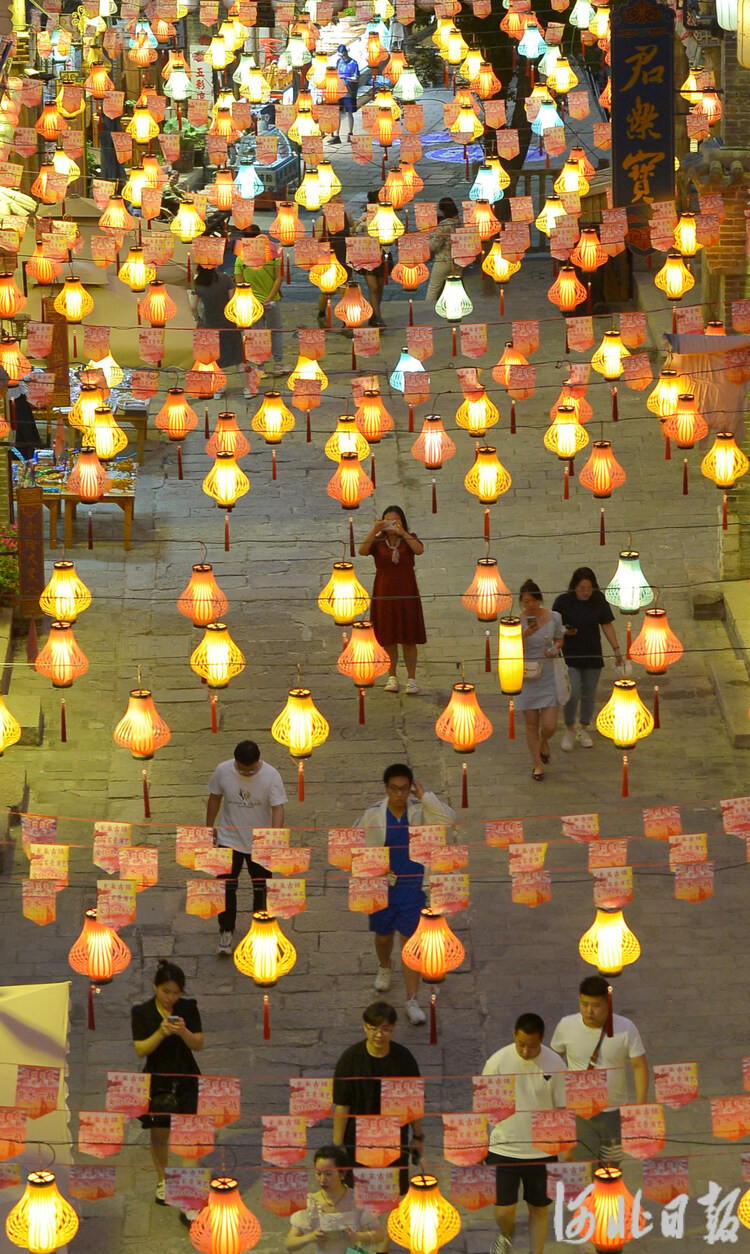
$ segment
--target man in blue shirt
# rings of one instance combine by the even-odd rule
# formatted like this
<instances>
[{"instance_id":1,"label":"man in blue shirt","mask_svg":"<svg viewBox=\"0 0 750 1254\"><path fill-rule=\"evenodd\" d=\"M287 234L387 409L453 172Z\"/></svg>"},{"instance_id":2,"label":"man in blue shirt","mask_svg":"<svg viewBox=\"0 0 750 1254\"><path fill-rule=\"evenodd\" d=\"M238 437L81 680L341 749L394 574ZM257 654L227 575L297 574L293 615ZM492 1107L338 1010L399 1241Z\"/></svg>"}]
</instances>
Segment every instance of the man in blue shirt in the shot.
<instances>
[{"instance_id":1,"label":"man in blue shirt","mask_svg":"<svg viewBox=\"0 0 750 1254\"><path fill-rule=\"evenodd\" d=\"M375 947L379 965L374 984L376 991L385 992L390 987L392 974L391 959L395 935L398 931L401 948L417 928L426 899L422 886L424 867L409 857L409 827L417 825L446 825L455 822L456 812L422 787L407 764L395 763L386 768L383 778L387 798L365 811L356 826L364 828L367 846L385 845L389 849L390 865L388 906L369 915L369 928L374 933ZM427 1020L418 1002L419 973L402 965L406 996L406 1014L412 1024L419 1025Z\"/></svg>"},{"instance_id":2,"label":"man in blue shirt","mask_svg":"<svg viewBox=\"0 0 750 1254\"><path fill-rule=\"evenodd\" d=\"M341 144L339 132L342 114L346 115L348 122L348 142L352 142L351 138L353 129L353 117L357 107L358 82L360 73L358 63L350 55L346 46L342 44L337 47L339 55L336 67L339 78L347 90L347 95L342 98L339 103L339 126L335 134L331 137L330 142L334 144Z\"/></svg>"}]
</instances>

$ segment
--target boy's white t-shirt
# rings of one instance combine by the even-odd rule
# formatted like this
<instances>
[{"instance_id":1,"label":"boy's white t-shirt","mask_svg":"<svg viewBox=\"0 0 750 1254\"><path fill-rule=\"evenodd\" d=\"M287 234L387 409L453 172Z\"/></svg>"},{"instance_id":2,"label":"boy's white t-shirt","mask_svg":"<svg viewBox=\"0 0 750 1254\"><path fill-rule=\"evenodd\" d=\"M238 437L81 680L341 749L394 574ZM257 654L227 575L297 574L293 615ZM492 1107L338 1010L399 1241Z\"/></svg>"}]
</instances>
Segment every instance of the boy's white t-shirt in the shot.
<instances>
[{"instance_id":1,"label":"boy's white t-shirt","mask_svg":"<svg viewBox=\"0 0 750 1254\"><path fill-rule=\"evenodd\" d=\"M234 758L218 764L206 786L208 793L223 796L222 810L216 827L219 846L228 847L251 854L254 827L270 827L272 807L286 802L287 798L282 779L278 771L268 763L262 762L260 769L253 775L242 775L235 769Z\"/></svg>"},{"instance_id":2,"label":"boy's white t-shirt","mask_svg":"<svg viewBox=\"0 0 750 1254\"><path fill-rule=\"evenodd\" d=\"M634 1058L644 1056L646 1051L637 1028L628 1018L614 1014L613 1019L613 1037L604 1036L594 1069L607 1069L607 1083L610 1108L628 1103L627 1071L629 1061ZM590 1061L601 1035L601 1028L589 1028L583 1023L582 1016L579 1013L561 1018L550 1042L552 1048L566 1057L569 1070L584 1071L588 1069Z\"/></svg>"},{"instance_id":3,"label":"boy's white t-shirt","mask_svg":"<svg viewBox=\"0 0 750 1254\"><path fill-rule=\"evenodd\" d=\"M565 1106L564 1062L557 1053L543 1044L539 1055L533 1059L522 1059L513 1043L494 1053L485 1064L482 1075L515 1075L515 1113L492 1128L489 1140L489 1150L497 1154L520 1159L544 1157L543 1151L533 1146L531 1112L551 1109Z\"/></svg>"}]
</instances>

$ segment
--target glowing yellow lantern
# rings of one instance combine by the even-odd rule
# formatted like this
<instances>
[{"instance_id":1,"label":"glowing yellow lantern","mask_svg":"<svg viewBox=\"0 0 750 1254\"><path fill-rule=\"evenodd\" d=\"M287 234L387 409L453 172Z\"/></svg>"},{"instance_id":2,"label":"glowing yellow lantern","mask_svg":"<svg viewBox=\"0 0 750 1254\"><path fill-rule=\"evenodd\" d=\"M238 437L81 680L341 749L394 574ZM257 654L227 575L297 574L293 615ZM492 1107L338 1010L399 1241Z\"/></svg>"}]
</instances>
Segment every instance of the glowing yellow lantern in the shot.
<instances>
[{"instance_id":1,"label":"glowing yellow lantern","mask_svg":"<svg viewBox=\"0 0 750 1254\"><path fill-rule=\"evenodd\" d=\"M171 737L170 729L158 713L150 690L139 688L130 692L128 707L126 713L114 729L114 739L117 744L130 750L133 757L142 760L147 760L153 757L155 751L168 743Z\"/></svg>"},{"instance_id":2,"label":"glowing yellow lantern","mask_svg":"<svg viewBox=\"0 0 750 1254\"><path fill-rule=\"evenodd\" d=\"M693 448L697 440L704 438L708 433L708 425L702 415L697 411L694 394L689 393L679 395L675 412L664 420L663 427L664 434L670 438L674 438L679 448L688 449Z\"/></svg>"},{"instance_id":3,"label":"glowing yellow lantern","mask_svg":"<svg viewBox=\"0 0 750 1254\"><path fill-rule=\"evenodd\" d=\"M187 403L183 388L174 387L168 390L165 403L156 415L155 422L156 429L167 431L170 441L182 441L188 433L196 427L198 420L198 416L194 409Z\"/></svg>"},{"instance_id":4,"label":"glowing yellow lantern","mask_svg":"<svg viewBox=\"0 0 750 1254\"><path fill-rule=\"evenodd\" d=\"M579 421L572 405L562 405L558 408L552 424L545 434L543 440L545 448L555 453L562 460L570 460L583 448L589 443L589 437L585 429Z\"/></svg>"},{"instance_id":5,"label":"glowing yellow lantern","mask_svg":"<svg viewBox=\"0 0 750 1254\"><path fill-rule=\"evenodd\" d=\"M21 727L19 723L7 708L2 696L0 696L0 757L2 756L6 748L10 747L18 742L21 736Z\"/></svg>"},{"instance_id":6,"label":"glowing yellow lantern","mask_svg":"<svg viewBox=\"0 0 750 1254\"><path fill-rule=\"evenodd\" d=\"M480 384L470 392L457 411L456 416L457 425L467 430L473 438L481 438L485 436L488 428L496 424L499 419L499 412L497 408L489 398L484 386Z\"/></svg>"},{"instance_id":7,"label":"glowing yellow lantern","mask_svg":"<svg viewBox=\"0 0 750 1254\"><path fill-rule=\"evenodd\" d=\"M695 213L686 212L681 214L674 230L674 238L675 248L684 257L694 257L702 246L697 239L696 222Z\"/></svg>"},{"instance_id":8,"label":"glowing yellow lantern","mask_svg":"<svg viewBox=\"0 0 750 1254\"><path fill-rule=\"evenodd\" d=\"M599 499L608 498L613 490L623 484L627 475L615 458L609 441L600 440L593 443L590 457L579 474L579 483L586 488L592 490L594 497Z\"/></svg>"},{"instance_id":9,"label":"glowing yellow lantern","mask_svg":"<svg viewBox=\"0 0 750 1254\"><path fill-rule=\"evenodd\" d=\"M129 286L131 291L138 293L145 291L148 285L156 279L156 268L144 262L143 248L139 246L134 246L129 249L128 256L118 272L118 278Z\"/></svg>"},{"instance_id":10,"label":"glowing yellow lantern","mask_svg":"<svg viewBox=\"0 0 750 1254\"><path fill-rule=\"evenodd\" d=\"M670 249L663 266L655 276L654 281L656 287L662 290L670 301L678 302L685 293L693 288L695 281L693 276L686 266L681 253L676 249Z\"/></svg>"},{"instance_id":11,"label":"glowing yellow lantern","mask_svg":"<svg viewBox=\"0 0 750 1254\"><path fill-rule=\"evenodd\" d=\"M42 592L39 602L42 612L54 619L72 623L76 621L78 614L83 613L91 604L91 594L76 572L72 561L67 559L54 562L52 577Z\"/></svg>"},{"instance_id":12,"label":"glowing yellow lantern","mask_svg":"<svg viewBox=\"0 0 750 1254\"><path fill-rule=\"evenodd\" d=\"M267 444L279 444L284 434L293 429L295 422L294 415L284 404L278 391L271 390L265 394L260 407L252 420L252 428L256 433L261 434Z\"/></svg>"},{"instance_id":13,"label":"glowing yellow lantern","mask_svg":"<svg viewBox=\"0 0 750 1254\"><path fill-rule=\"evenodd\" d=\"M365 620L353 622L349 640L337 662L339 672L350 677L359 689L373 687L375 679L390 669L390 659L388 653L378 642L371 622ZM364 723L364 707L362 702L360 723Z\"/></svg>"},{"instance_id":14,"label":"glowing yellow lantern","mask_svg":"<svg viewBox=\"0 0 750 1254\"><path fill-rule=\"evenodd\" d=\"M410 1250L410 1254L434 1254L443 1245L457 1235L461 1227L459 1215L455 1208L442 1197L435 1176L422 1173L411 1178L408 1191L397 1208L390 1213L387 1225L389 1238Z\"/></svg>"},{"instance_id":15,"label":"glowing yellow lantern","mask_svg":"<svg viewBox=\"0 0 750 1254\"><path fill-rule=\"evenodd\" d=\"M297 362L294 369L288 378L287 385L293 392L298 379L316 380L320 382L321 390L325 390L328 385L328 379L317 360L299 353Z\"/></svg>"},{"instance_id":16,"label":"glowing yellow lantern","mask_svg":"<svg viewBox=\"0 0 750 1254\"><path fill-rule=\"evenodd\" d=\"M74 468L69 475L66 484L66 490L80 497L81 501L91 503L98 501L110 490L113 483L102 467L94 446L83 446L80 451Z\"/></svg>"},{"instance_id":17,"label":"glowing yellow lantern","mask_svg":"<svg viewBox=\"0 0 750 1254\"><path fill-rule=\"evenodd\" d=\"M236 324L238 328L245 329L250 327L264 315L264 306L258 299L249 283L238 281L235 285L234 291L224 310L225 315L228 319Z\"/></svg>"},{"instance_id":18,"label":"glowing yellow lantern","mask_svg":"<svg viewBox=\"0 0 750 1254\"><path fill-rule=\"evenodd\" d=\"M357 578L352 563L348 561L338 561L334 563L331 577L319 595L318 606L321 611L332 616L337 625L352 624L357 617L366 613L370 604L369 594Z\"/></svg>"},{"instance_id":19,"label":"glowing yellow lantern","mask_svg":"<svg viewBox=\"0 0 750 1254\"><path fill-rule=\"evenodd\" d=\"M567 159L560 174L553 184L554 191L561 195L568 193L576 193L580 196L584 196L589 190L589 182L581 172L578 163L572 160Z\"/></svg>"},{"instance_id":20,"label":"glowing yellow lantern","mask_svg":"<svg viewBox=\"0 0 750 1254\"><path fill-rule=\"evenodd\" d=\"M51 1171L39 1169L28 1174L26 1188L20 1200L10 1211L6 1220L6 1234L11 1242L36 1254L49 1254L70 1242L76 1234L79 1224L78 1216L72 1206L59 1192L54 1175Z\"/></svg>"},{"instance_id":21,"label":"glowing yellow lantern","mask_svg":"<svg viewBox=\"0 0 750 1254\"><path fill-rule=\"evenodd\" d=\"M377 239L382 246L391 244L404 233L405 226L396 215L392 205L387 202L382 202L378 207L367 225L367 231L371 238Z\"/></svg>"},{"instance_id":22,"label":"glowing yellow lantern","mask_svg":"<svg viewBox=\"0 0 750 1254\"><path fill-rule=\"evenodd\" d=\"M547 197L543 206L535 221L537 229L549 237L555 222L560 217L565 215L565 210L560 197L557 193L551 193Z\"/></svg>"},{"instance_id":23,"label":"glowing yellow lantern","mask_svg":"<svg viewBox=\"0 0 750 1254\"><path fill-rule=\"evenodd\" d=\"M681 394L687 391L687 379L683 376L678 375L674 369L665 368L661 370L655 386L646 401L647 408L662 420L676 413L678 401Z\"/></svg>"},{"instance_id":24,"label":"glowing yellow lantern","mask_svg":"<svg viewBox=\"0 0 750 1254\"><path fill-rule=\"evenodd\" d=\"M597 717L596 723L597 729L601 734L612 740L616 747L624 749L633 748L640 739L650 734L654 727L654 719L639 697L635 681L627 679L619 679L615 681L612 695Z\"/></svg>"},{"instance_id":25,"label":"glowing yellow lantern","mask_svg":"<svg viewBox=\"0 0 750 1254\"><path fill-rule=\"evenodd\" d=\"M331 254L330 258L311 267L309 274L310 282L326 294L333 294L348 278L347 271L336 258L335 254ZM359 290L357 284L351 285Z\"/></svg>"},{"instance_id":26,"label":"glowing yellow lantern","mask_svg":"<svg viewBox=\"0 0 750 1254\"><path fill-rule=\"evenodd\" d=\"M151 113L145 97L142 93L133 109L133 116L130 122L126 125L125 129L132 137L136 143L145 144L156 137L159 133L159 124Z\"/></svg>"},{"instance_id":27,"label":"glowing yellow lantern","mask_svg":"<svg viewBox=\"0 0 750 1254\"><path fill-rule=\"evenodd\" d=\"M15 387L21 379L25 378L31 371L31 364L27 357L23 354L16 340L5 339L0 342L0 365L5 371L8 377L8 387Z\"/></svg>"},{"instance_id":28,"label":"glowing yellow lantern","mask_svg":"<svg viewBox=\"0 0 750 1254\"><path fill-rule=\"evenodd\" d=\"M98 226L105 234L116 237L123 235L134 227L136 221L127 209L121 196L112 196L109 201L107 207L100 216Z\"/></svg>"},{"instance_id":29,"label":"glowing yellow lantern","mask_svg":"<svg viewBox=\"0 0 750 1254\"><path fill-rule=\"evenodd\" d=\"M601 343L598 349L591 358L591 366L608 381L613 382L623 374L622 360L630 356L630 352L622 342L619 331L612 329L605 332Z\"/></svg>"},{"instance_id":30,"label":"glowing yellow lantern","mask_svg":"<svg viewBox=\"0 0 750 1254\"><path fill-rule=\"evenodd\" d=\"M239 1193L237 1180L230 1177L222 1176L211 1180L207 1204L190 1225L189 1233L191 1244L203 1254L242 1254L256 1246L261 1234L261 1227L256 1217L245 1205Z\"/></svg>"},{"instance_id":31,"label":"glowing yellow lantern","mask_svg":"<svg viewBox=\"0 0 750 1254\"><path fill-rule=\"evenodd\" d=\"M728 432L717 432L713 446L702 460L701 472L722 490L733 487L737 480L746 473L750 465L747 457L741 449L737 446L733 435Z\"/></svg>"},{"instance_id":32,"label":"glowing yellow lantern","mask_svg":"<svg viewBox=\"0 0 750 1254\"><path fill-rule=\"evenodd\" d=\"M184 243L190 242L204 233L206 229L206 225L192 202L187 201L180 204L178 211L170 224L170 231Z\"/></svg>"},{"instance_id":33,"label":"glowing yellow lantern","mask_svg":"<svg viewBox=\"0 0 750 1254\"><path fill-rule=\"evenodd\" d=\"M298 799L304 801L304 760L311 756L313 749L324 743L328 736L330 728L328 722L317 709L312 699L310 689L301 687L289 689L287 702L284 708L274 721L271 728L271 734L277 742L287 747L292 757L298 760L299 769L298 778Z\"/></svg>"},{"instance_id":34,"label":"glowing yellow lantern","mask_svg":"<svg viewBox=\"0 0 750 1254\"><path fill-rule=\"evenodd\" d=\"M11 319L26 306L26 298L17 286L12 275L0 275L0 318ZM57 303L58 297L55 303L55 309L57 309Z\"/></svg>"},{"instance_id":35,"label":"glowing yellow lantern","mask_svg":"<svg viewBox=\"0 0 750 1254\"><path fill-rule=\"evenodd\" d=\"M509 489L512 481L510 475L500 463L493 446L478 446L475 463L464 479L464 485L470 493L477 496L482 504L494 503L498 497Z\"/></svg>"},{"instance_id":36,"label":"glowing yellow lantern","mask_svg":"<svg viewBox=\"0 0 750 1254\"><path fill-rule=\"evenodd\" d=\"M94 306L94 301L82 285L80 279L76 276L72 276L65 279L63 289L55 299L54 304L55 311L63 315L68 323L75 324L80 323L85 316L91 312ZM0 316L8 316L3 314L0 310Z\"/></svg>"},{"instance_id":37,"label":"glowing yellow lantern","mask_svg":"<svg viewBox=\"0 0 750 1254\"><path fill-rule=\"evenodd\" d=\"M86 428L83 437L85 443L93 444L98 458L102 461L108 461L115 457L127 446L128 440L127 435L116 422L109 406L100 406L95 411L94 420L91 426Z\"/></svg>"},{"instance_id":38,"label":"glowing yellow lantern","mask_svg":"<svg viewBox=\"0 0 750 1254\"><path fill-rule=\"evenodd\" d=\"M624 966L634 963L640 955L642 949L637 939L626 925L621 909L597 909L595 921L579 941L579 953L583 960L595 966L602 976L613 977L620 974Z\"/></svg>"},{"instance_id":39,"label":"glowing yellow lantern","mask_svg":"<svg viewBox=\"0 0 750 1254\"><path fill-rule=\"evenodd\" d=\"M241 431L237 423L236 416L233 412L225 411L218 414L216 427L205 447L206 454L214 459L219 451L230 451L236 459L246 456L250 449L250 443Z\"/></svg>"},{"instance_id":40,"label":"glowing yellow lantern","mask_svg":"<svg viewBox=\"0 0 750 1254\"><path fill-rule=\"evenodd\" d=\"M216 621L206 624L204 637L190 656L190 666L213 690L227 687L229 681L245 669L245 657L232 638L224 622Z\"/></svg>"},{"instance_id":41,"label":"glowing yellow lantern","mask_svg":"<svg viewBox=\"0 0 750 1254\"><path fill-rule=\"evenodd\" d=\"M567 58L560 56L547 76L546 85L559 95L564 95L575 87L579 81Z\"/></svg>"},{"instance_id":42,"label":"glowing yellow lantern","mask_svg":"<svg viewBox=\"0 0 750 1254\"><path fill-rule=\"evenodd\" d=\"M284 975L291 971L296 960L296 952L294 947L281 931L275 916L264 911L253 912L253 920L250 930L234 950L233 956L235 965L240 972L251 977L256 984L262 987L272 987ZM272 734L278 738L272 727Z\"/></svg>"},{"instance_id":43,"label":"glowing yellow lantern","mask_svg":"<svg viewBox=\"0 0 750 1254\"><path fill-rule=\"evenodd\" d=\"M269 233L284 246L290 246L294 244L297 238L305 233L304 226L299 220L296 206L291 202L277 202L277 216L269 228Z\"/></svg>"},{"instance_id":44,"label":"glowing yellow lantern","mask_svg":"<svg viewBox=\"0 0 750 1254\"><path fill-rule=\"evenodd\" d=\"M324 450L325 456L337 463L344 452L354 452L361 461L370 453L370 446L367 440L361 433L357 425L354 415L346 414L339 417L335 431L326 443Z\"/></svg>"},{"instance_id":45,"label":"glowing yellow lantern","mask_svg":"<svg viewBox=\"0 0 750 1254\"><path fill-rule=\"evenodd\" d=\"M220 508L231 510L238 499L249 491L250 483L248 478L236 463L235 457L230 451L224 452L219 451L212 468L204 480L202 486L204 492L215 500Z\"/></svg>"}]
</instances>

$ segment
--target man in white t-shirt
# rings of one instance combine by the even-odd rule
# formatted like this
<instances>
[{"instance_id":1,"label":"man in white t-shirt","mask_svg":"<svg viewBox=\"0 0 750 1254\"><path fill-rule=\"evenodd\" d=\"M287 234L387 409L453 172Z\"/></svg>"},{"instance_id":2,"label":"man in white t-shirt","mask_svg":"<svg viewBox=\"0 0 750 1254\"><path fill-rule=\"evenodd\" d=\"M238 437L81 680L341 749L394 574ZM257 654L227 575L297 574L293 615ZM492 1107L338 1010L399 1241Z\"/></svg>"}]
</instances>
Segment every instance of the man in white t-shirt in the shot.
<instances>
[{"instance_id":1,"label":"man in white t-shirt","mask_svg":"<svg viewBox=\"0 0 750 1254\"><path fill-rule=\"evenodd\" d=\"M515 1079L515 1113L492 1127L486 1164L496 1164L496 1190L495 1219L500 1231L489 1254L509 1254L513 1235L519 1186L523 1182L524 1198L528 1207L530 1254L542 1254L548 1226L547 1163L556 1161L556 1157L541 1155L533 1145L531 1112L565 1106L564 1065L557 1053L543 1045L545 1026L540 1016L534 1013L523 1013L515 1023L513 1042L491 1055L483 1069L484 1075L513 1075Z\"/></svg>"},{"instance_id":2,"label":"man in white t-shirt","mask_svg":"<svg viewBox=\"0 0 750 1254\"><path fill-rule=\"evenodd\" d=\"M206 825L214 828L216 844L233 849L231 872L221 878L226 880L226 907L218 916L220 933L218 954L231 956L236 919L238 877L245 862L253 882L253 911L264 910L266 905L266 881L271 872L251 859L254 827L284 827L284 804L287 799L281 776L277 770L261 760L258 745L248 739L235 746L234 758L218 764L206 786L209 794L206 812ZM217 826L216 821L223 804L222 821Z\"/></svg>"},{"instance_id":3,"label":"man in white t-shirt","mask_svg":"<svg viewBox=\"0 0 750 1254\"><path fill-rule=\"evenodd\" d=\"M609 1001L610 986L604 977L598 975L585 978L579 986L579 1013L562 1018L556 1027L550 1046L567 1061L568 1070L577 1071L606 1069L609 1106L591 1119L576 1117L577 1145L571 1156L577 1159L594 1159L600 1162L618 1162L622 1159L620 1106L628 1103L627 1064L632 1068L635 1087L635 1102L640 1105L647 1101L649 1076L646 1052L639 1031L632 1021L620 1015L612 1015L611 1035L609 1031L610 1006Z\"/></svg>"}]
</instances>

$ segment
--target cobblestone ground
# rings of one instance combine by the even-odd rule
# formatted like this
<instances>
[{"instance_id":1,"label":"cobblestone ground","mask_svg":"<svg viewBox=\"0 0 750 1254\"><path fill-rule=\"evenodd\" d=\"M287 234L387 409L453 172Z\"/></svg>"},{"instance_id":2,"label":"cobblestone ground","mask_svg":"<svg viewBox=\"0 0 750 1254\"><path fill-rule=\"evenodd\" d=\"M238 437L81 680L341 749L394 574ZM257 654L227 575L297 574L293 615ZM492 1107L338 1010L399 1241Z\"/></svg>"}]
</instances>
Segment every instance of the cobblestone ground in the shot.
<instances>
[{"instance_id":1,"label":"cobblestone ground","mask_svg":"<svg viewBox=\"0 0 750 1254\"><path fill-rule=\"evenodd\" d=\"M478 557L485 555L482 508L462 485L474 451L453 420L460 399L450 347L450 331L440 326L429 363L435 403L458 449L437 475L439 511L431 514L431 477L411 455L405 405L385 382L401 347L407 308L400 289L389 287L380 354L359 366L378 372L397 430L376 449L377 491L353 516L357 541L386 504L399 501L427 548L417 565L429 635L419 665L420 696L367 694L367 724L360 728L355 688L335 670L342 634L317 608L316 598L348 538L348 518L325 490L334 469L322 449L349 397L350 344L331 333L324 363L330 381L306 444L304 420L283 441L273 482L270 451L256 435L246 462L252 489L231 514L232 551L223 552L223 518L200 489L208 467L199 430L185 443L185 482L178 482L174 449L151 437L137 497L132 551L120 548L120 517L97 511L97 547L89 553L81 529L72 555L95 600L75 630L92 666L67 697L69 742L59 744L57 695L21 664L14 672L9 696L39 694L47 716L44 743L10 751L27 766L31 811L61 815L59 840L72 843L70 887L58 896L58 921L41 930L20 917L24 855L18 845L3 882L0 933L6 978L18 983L70 979L67 953L96 894L90 847L93 819L142 820L140 767L111 740L140 663L173 738L149 766L153 820L136 829L138 842L160 848L160 884L138 896L137 923L124 931L134 960L97 999L97 1029L86 1031L86 981L71 977L70 1099L73 1109L103 1107L107 1069L136 1069L129 1033L129 1005L147 998L157 955L167 954L185 968L205 1026L204 1071L242 1077L242 1119L221 1132L209 1165L237 1171L246 1200L263 1221L262 1251L279 1250L285 1225L260 1209L260 1114L287 1110L288 1075L329 1075L341 1049L359 1036L361 1010L371 998L375 960L364 917L348 912L345 879L325 862L326 828L354 822L365 804L380 797L380 772L392 760L409 759L419 780L459 808L462 760L433 731L462 664L496 730L469 760L470 808L460 811L459 839L470 845L471 905L453 920L468 956L439 992L440 1044L401 1018L397 1036L414 1050L427 1078L426 1160L448 1187L438 1111L470 1109L470 1081L490 1053L511 1039L513 1021L524 1009L540 1012L551 1030L560 1015L574 1010L582 966L576 943L594 915L586 846L562 837L559 814L598 812L603 836L629 836L636 892L626 917L642 943L643 957L616 983L616 1009L638 1022L652 1063L698 1059L702 1096L684 1110L667 1110L667 1153L691 1155L691 1197L697 1200L709 1179L734 1188L740 1183L739 1147L711 1137L708 1098L741 1092L750 948L746 924L745 846L722 832L717 799L747 792L746 753L731 749L707 675L707 657L727 644L716 624L691 619L685 559L716 567L718 492L699 475L699 450L690 453L690 496L682 496L682 458L665 461L657 420L645 409L645 394L620 389L620 421L611 423L608 385L592 378L590 435L610 437L628 480L606 504L606 546L599 547L599 504L574 480L564 503L560 465L541 445L551 406L567 373L561 320L551 321L549 260L529 258L508 289L504 323L475 273L466 280L478 320L490 320L487 379L516 318L543 318L536 393L517 407L517 433L509 434L509 400L493 385L502 420L491 434L514 485L492 509L492 552L510 589L533 576L551 601L577 565L590 564L606 585L629 533L686 654L661 684L661 727L631 755L630 798L620 800L620 754L598 735L593 749L562 756L556 739L544 784L532 782L525 741L507 739L507 702L484 667L484 628L460 604ZM291 796L286 815L297 841L313 846L305 912L284 924L298 951L297 965L272 994L273 1038L263 1042L260 992L215 952L217 924L185 915L185 872L173 863L173 825L202 822L210 770L246 735L258 738L263 756L281 769ZM154 1207L146 1136L131 1122L119 1157L117 1197L84 1206L77 1250L176 1250L189 1240L174 1211ZM204 542L229 603L228 626L247 658L247 667L219 700L220 730L212 736L207 694L187 663L198 636L174 607ZM708 831L716 894L698 905L676 900L666 844L642 838L642 806L679 803L685 831ZM307 766L305 804L295 801L295 767L269 734L299 665L332 732ZM485 847L484 822L523 817L526 839L548 842L552 900L534 910L511 903L507 853ZM315 301L298 281L286 302L287 363L294 363L294 327L314 325ZM483 1254L494 1232L490 1209L468 1214L454 1248ZM692 1200L683 1246L703 1249L703 1210ZM461 168L437 166L425 194L436 195ZM240 888L240 935L251 921L247 883ZM331 1138L328 1122L310 1130L309 1150ZM437 315L418 300L414 320L438 325ZM609 661L598 695L608 697L615 674ZM649 1236L648 1250L672 1250L675 1241ZM521 1205L516 1245L525 1249L525 1209ZM356 573L369 586L370 562L357 558ZM627 1181L638 1188L641 1168L628 1161ZM244 430L257 405L237 409ZM6 1213L16 1193L0 1193L0 1212ZM394 1001L403 1012L403 992L394 980Z\"/></svg>"}]
</instances>

